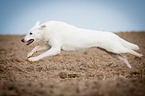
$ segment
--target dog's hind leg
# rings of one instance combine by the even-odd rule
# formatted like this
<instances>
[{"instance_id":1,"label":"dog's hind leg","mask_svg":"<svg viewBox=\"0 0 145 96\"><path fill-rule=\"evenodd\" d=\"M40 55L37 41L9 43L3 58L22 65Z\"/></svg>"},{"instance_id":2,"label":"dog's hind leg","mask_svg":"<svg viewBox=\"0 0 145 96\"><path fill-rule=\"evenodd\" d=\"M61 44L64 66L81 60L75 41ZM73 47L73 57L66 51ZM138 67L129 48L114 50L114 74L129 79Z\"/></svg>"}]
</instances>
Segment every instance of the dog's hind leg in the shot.
<instances>
[{"instance_id":1,"label":"dog's hind leg","mask_svg":"<svg viewBox=\"0 0 145 96\"><path fill-rule=\"evenodd\" d=\"M108 54L115 58L116 58L120 60L127 65L127 67L131 68L131 66L125 56L124 56L120 54L113 53L107 52Z\"/></svg>"},{"instance_id":2,"label":"dog's hind leg","mask_svg":"<svg viewBox=\"0 0 145 96\"><path fill-rule=\"evenodd\" d=\"M45 45L39 45L34 48L27 56L28 57L32 56L35 52L42 50L45 50L50 48L51 47L47 44L43 44Z\"/></svg>"},{"instance_id":3,"label":"dog's hind leg","mask_svg":"<svg viewBox=\"0 0 145 96\"><path fill-rule=\"evenodd\" d=\"M129 52L127 52L138 57L142 57L143 55L136 52L132 50L129 50Z\"/></svg>"},{"instance_id":4,"label":"dog's hind leg","mask_svg":"<svg viewBox=\"0 0 145 96\"><path fill-rule=\"evenodd\" d=\"M124 56L120 54L110 52L102 48L99 48L99 49L104 51L110 55L111 56L120 60L125 64L127 65L127 67L131 68L131 66L125 56Z\"/></svg>"}]
</instances>

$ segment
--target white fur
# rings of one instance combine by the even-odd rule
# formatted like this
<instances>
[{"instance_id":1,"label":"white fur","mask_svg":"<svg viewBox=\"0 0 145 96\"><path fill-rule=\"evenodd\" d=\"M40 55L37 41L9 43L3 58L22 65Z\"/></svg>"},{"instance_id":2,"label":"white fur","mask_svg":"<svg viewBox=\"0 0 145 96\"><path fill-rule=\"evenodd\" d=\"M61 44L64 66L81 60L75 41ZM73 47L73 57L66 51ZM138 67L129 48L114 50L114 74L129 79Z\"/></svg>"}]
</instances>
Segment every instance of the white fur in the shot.
<instances>
[{"instance_id":1,"label":"white fur","mask_svg":"<svg viewBox=\"0 0 145 96\"><path fill-rule=\"evenodd\" d=\"M38 25L41 23L38 21L25 37L25 42L26 42L31 39L34 39L34 42L42 41L46 42L44 45L38 46L33 49L28 55L29 59L27 60L31 61L38 61L38 60L48 56L52 56L60 53L61 49L62 49L65 51L72 51L94 47L98 47L105 50L107 52L112 56L114 56L122 61L126 61L123 63L127 64L127 66L131 68L131 66L130 65L125 62L127 62L125 57L119 55L117 54L124 53L129 53L139 57L143 56L142 55L132 50L137 50L140 48L136 45L131 43L124 40L115 34L110 32L106 32L91 30L80 28L78 28L72 25L67 24L63 22L53 21L49 21L41 25ZM40 50L44 50L45 49L50 49L44 53L41 54L41 55L34 57L30 57L35 52ZM34 33L31 35L29 34L30 32Z\"/></svg>"}]
</instances>

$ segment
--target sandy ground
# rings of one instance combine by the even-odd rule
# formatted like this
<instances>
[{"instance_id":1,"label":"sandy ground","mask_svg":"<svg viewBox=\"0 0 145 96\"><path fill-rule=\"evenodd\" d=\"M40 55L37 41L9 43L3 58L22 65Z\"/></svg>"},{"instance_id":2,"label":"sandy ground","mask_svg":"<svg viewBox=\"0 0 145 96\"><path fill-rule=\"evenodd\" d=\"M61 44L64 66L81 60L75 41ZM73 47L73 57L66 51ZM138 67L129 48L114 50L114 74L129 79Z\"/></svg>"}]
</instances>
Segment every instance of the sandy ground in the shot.
<instances>
[{"instance_id":1,"label":"sandy ground","mask_svg":"<svg viewBox=\"0 0 145 96\"><path fill-rule=\"evenodd\" d=\"M73 52L66 52L62 51L60 55L45 58L37 62L28 62L26 55L38 44L33 44L29 46L26 45L20 41L23 36L3 35L5 36L0 36L0 96L145 96L145 57L140 58L136 58L135 56L128 54L124 54L128 59L132 67L131 69L127 68L122 62L117 60L118 59L113 58L106 53L100 50L95 48L91 48L91 49ZM137 32L123 33L116 33L118 35L126 40L139 45L141 53L145 56L145 32ZM45 51L40 51L32 56L36 56Z\"/></svg>"}]
</instances>

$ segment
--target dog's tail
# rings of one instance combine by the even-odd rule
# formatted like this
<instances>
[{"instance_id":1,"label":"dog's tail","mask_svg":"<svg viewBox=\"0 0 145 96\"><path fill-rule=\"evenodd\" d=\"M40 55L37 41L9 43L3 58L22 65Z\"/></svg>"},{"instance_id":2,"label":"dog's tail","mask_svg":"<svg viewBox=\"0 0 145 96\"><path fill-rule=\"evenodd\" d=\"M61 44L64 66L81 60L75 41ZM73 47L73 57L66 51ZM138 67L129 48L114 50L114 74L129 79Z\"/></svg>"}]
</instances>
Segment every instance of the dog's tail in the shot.
<instances>
[{"instance_id":1,"label":"dog's tail","mask_svg":"<svg viewBox=\"0 0 145 96\"><path fill-rule=\"evenodd\" d=\"M138 45L131 43L121 38L119 38L120 41L123 46L129 49L134 50L139 50L139 49Z\"/></svg>"}]
</instances>

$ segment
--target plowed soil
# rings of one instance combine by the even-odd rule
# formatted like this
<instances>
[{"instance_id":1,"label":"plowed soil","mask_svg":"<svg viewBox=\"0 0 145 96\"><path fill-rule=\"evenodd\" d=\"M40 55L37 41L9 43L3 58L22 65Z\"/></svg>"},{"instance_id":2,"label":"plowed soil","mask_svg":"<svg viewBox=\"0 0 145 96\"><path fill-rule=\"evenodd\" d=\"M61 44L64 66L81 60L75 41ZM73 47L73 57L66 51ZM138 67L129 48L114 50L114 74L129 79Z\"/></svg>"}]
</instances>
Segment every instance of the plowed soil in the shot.
<instances>
[{"instance_id":1,"label":"plowed soil","mask_svg":"<svg viewBox=\"0 0 145 96\"><path fill-rule=\"evenodd\" d=\"M145 32L122 32L116 34L128 41L136 44L140 47L140 51L137 52L144 54L143 58L138 58L132 55L128 54L124 54L129 61L132 67L131 69L127 68L122 62L114 58L113 58L103 51L97 48L93 48L86 50L72 52L68 52L62 51L60 55L45 58L37 62L29 62L27 59L27 54L39 43L30 45L31 46L27 46L19 40L24 36L12 35L1 35L0 38L0 96L145 96ZM36 56L46 51L41 51L34 54L33 56Z\"/></svg>"}]
</instances>

